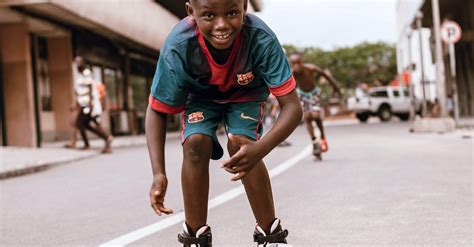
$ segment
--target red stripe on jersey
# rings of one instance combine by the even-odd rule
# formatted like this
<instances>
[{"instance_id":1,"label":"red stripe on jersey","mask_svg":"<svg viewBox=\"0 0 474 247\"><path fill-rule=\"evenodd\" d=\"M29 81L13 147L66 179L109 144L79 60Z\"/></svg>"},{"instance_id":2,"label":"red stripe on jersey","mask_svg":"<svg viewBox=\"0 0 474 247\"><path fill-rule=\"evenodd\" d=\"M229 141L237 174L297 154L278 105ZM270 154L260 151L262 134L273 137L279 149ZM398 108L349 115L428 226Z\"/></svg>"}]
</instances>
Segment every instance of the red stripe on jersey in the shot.
<instances>
[{"instance_id":1,"label":"red stripe on jersey","mask_svg":"<svg viewBox=\"0 0 474 247\"><path fill-rule=\"evenodd\" d=\"M185 113L183 110L181 118L182 129L181 136L181 143L183 144L185 140L184 138L184 134L186 129L185 120Z\"/></svg>"},{"instance_id":2,"label":"red stripe on jersey","mask_svg":"<svg viewBox=\"0 0 474 247\"><path fill-rule=\"evenodd\" d=\"M152 96L150 94L149 99L149 104L153 110L164 113L169 114L176 114L181 112L184 110L184 106L176 107L168 105L156 99Z\"/></svg>"},{"instance_id":3,"label":"red stripe on jersey","mask_svg":"<svg viewBox=\"0 0 474 247\"><path fill-rule=\"evenodd\" d=\"M286 95L290 93L294 90L296 86L296 82L292 74L289 79L281 85L276 87L270 88L269 89L272 94L276 96L282 96Z\"/></svg>"},{"instance_id":4,"label":"red stripe on jersey","mask_svg":"<svg viewBox=\"0 0 474 247\"><path fill-rule=\"evenodd\" d=\"M211 54L206 45L204 36L200 33L199 29L196 29L196 33L200 46L206 57L209 63L211 70L211 77L209 81L209 85L215 85L219 87L220 91L225 92L234 86L235 75L233 73L233 68L235 64L235 59L241 44L241 34L239 33L235 40L234 39L232 50L226 63L226 64L221 65L215 62Z\"/></svg>"},{"instance_id":5,"label":"red stripe on jersey","mask_svg":"<svg viewBox=\"0 0 474 247\"><path fill-rule=\"evenodd\" d=\"M259 122L257 125L256 130L256 140L257 142L260 138L259 132L259 128L262 124L263 123L262 118L263 118L265 102L262 102L260 107Z\"/></svg>"}]
</instances>

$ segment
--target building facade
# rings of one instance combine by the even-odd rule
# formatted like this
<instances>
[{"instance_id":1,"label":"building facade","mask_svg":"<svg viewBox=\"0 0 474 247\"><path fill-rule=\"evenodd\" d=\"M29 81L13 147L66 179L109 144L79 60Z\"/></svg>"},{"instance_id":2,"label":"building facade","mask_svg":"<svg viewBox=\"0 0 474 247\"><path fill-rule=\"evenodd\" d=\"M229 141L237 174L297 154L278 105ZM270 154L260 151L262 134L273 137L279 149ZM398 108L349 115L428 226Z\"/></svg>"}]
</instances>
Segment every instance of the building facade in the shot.
<instances>
[{"instance_id":1,"label":"building facade","mask_svg":"<svg viewBox=\"0 0 474 247\"><path fill-rule=\"evenodd\" d=\"M462 38L454 45L456 78L452 76L450 65L450 57L447 44L443 43L439 64L442 64L441 70L436 68L436 48L433 15L433 0L397 0L397 9L398 39L397 48L399 73L408 72L411 76L411 80L415 88L415 95L419 98L425 97L431 101L445 96L447 105L451 104L456 93L458 103L456 107L461 117L474 117L474 1L468 0L439 0L439 17L441 24L446 20L456 21L462 29ZM443 83L444 95L440 95L439 83ZM455 109L449 109L452 116ZM437 74L438 70L442 73Z\"/></svg>"},{"instance_id":2,"label":"building facade","mask_svg":"<svg viewBox=\"0 0 474 247\"><path fill-rule=\"evenodd\" d=\"M72 131L71 125L72 119L71 109L75 101L73 86L74 76L77 72L72 63L74 56L82 56L93 72L94 78L105 83L107 93L102 125L109 132L116 135L144 134L144 119L150 87L160 49L168 33L178 21L186 15L184 6L186 1L120 0L96 1L66 0L2 0L0 4L0 66L1 146L41 147L41 143L69 139ZM179 128L179 117L170 117L169 128ZM250 1L250 12L261 8L261 1Z\"/></svg>"}]
</instances>

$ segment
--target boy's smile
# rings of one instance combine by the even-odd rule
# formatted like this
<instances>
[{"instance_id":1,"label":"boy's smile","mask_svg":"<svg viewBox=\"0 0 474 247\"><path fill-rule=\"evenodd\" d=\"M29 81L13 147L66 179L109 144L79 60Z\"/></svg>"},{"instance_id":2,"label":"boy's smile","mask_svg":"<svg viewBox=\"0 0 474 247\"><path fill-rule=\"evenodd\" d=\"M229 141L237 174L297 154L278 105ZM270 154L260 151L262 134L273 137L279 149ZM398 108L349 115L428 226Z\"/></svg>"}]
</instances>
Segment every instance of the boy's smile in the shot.
<instances>
[{"instance_id":1,"label":"boy's smile","mask_svg":"<svg viewBox=\"0 0 474 247\"><path fill-rule=\"evenodd\" d=\"M192 0L186 4L186 8L188 15L194 19L201 33L212 46L217 49L225 49L229 48L242 29L244 15L245 15L247 4L247 0Z\"/></svg>"}]
</instances>

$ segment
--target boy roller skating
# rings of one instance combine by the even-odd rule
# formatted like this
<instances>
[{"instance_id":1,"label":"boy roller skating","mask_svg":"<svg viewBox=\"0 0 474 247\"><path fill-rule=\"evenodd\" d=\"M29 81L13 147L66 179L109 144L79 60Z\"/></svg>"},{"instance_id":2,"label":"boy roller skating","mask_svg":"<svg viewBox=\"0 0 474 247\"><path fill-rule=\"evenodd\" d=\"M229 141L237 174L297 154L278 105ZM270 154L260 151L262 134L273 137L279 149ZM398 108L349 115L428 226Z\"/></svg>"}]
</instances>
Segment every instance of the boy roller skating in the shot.
<instances>
[{"instance_id":1,"label":"boy roller skating","mask_svg":"<svg viewBox=\"0 0 474 247\"><path fill-rule=\"evenodd\" d=\"M191 0L186 5L188 17L184 19L171 31L162 48L153 82L146 119L146 133L153 174L153 180L150 191L151 204L157 215L173 213L172 209L165 207L164 202L167 186L167 179L165 169L164 149L166 137L166 114L174 114L182 112L183 130L182 136L183 158L181 179L183 192L185 221L183 225L183 232L178 235L178 241L185 246L207 247L212 245L211 229L207 224L207 214L209 187L209 161L220 159L224 154L216 136L216 130L219 123L224 122L228 135L227 148L231 158L222 162L222 169L235 175L233 181L241 180L243 184L257 223L253 237L258 246L285 246L288 231L283 229L276 216L269 176L262 159L281 142L286 139L297 126L302 116L302 110L295 90L296 84L283 51L274 33L258 17L246 13L247 0ZM281 113L273 128L262 138L262 119L264 104L270 92L274 94L281 106Z\"/></svg>"},{"instance_id":2,"label":"boy roller skating","mask_svg":"<svg viewBox=\"0 0 474 247\"><path fill-rule=\"evenodd\" d=\"M336 93L340 94L340 91L334 78L318 67L312 64L304 63L303 56L299 53L295 52L290 54L289 59L294 77L298 86L297 91L300 98L301 104L303 106L304 118L308 133L313 143L313 154L317 159L322 160L321 153L328 151L328 146L323 126L320 102L320 90L316 84L316 76L323 76L333 87ZM318 141L314 132L313 123L314 121L321 133L321 140Z\"/></svg>"}]
</instances>

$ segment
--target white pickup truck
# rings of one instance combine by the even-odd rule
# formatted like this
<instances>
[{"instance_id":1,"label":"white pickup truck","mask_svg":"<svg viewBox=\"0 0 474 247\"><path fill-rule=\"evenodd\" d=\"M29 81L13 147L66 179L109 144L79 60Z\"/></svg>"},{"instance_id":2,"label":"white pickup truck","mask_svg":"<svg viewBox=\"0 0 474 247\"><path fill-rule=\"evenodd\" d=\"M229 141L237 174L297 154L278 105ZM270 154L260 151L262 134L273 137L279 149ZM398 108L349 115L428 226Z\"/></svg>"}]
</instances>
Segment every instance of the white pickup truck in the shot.
<instances>
[{"instance_id":1,"label":"white pickup truck","mask_svg":"<svg viewBox=\"0 0 474 247\"><path fill-rule=\"evenodd\" d=\"M404 87L396 87L386 86L384 87L376 87L368 89L368 94L362 96L360 95L349 98L347 104L349 110L355 112L358 119L362 122L366 122L370 116L374 115L379 117L381 121L389 121L392 117L394 115L405 121L409 119L410 115L410 109L412 102L409 96L408 88ZM421 103L418 99L414 101L415 108L415 112L418 113L421 111Z\"/></svg>"}]
</instances>

